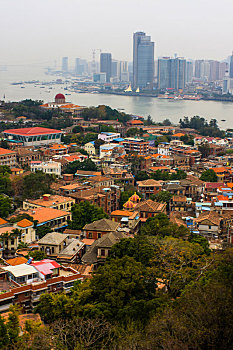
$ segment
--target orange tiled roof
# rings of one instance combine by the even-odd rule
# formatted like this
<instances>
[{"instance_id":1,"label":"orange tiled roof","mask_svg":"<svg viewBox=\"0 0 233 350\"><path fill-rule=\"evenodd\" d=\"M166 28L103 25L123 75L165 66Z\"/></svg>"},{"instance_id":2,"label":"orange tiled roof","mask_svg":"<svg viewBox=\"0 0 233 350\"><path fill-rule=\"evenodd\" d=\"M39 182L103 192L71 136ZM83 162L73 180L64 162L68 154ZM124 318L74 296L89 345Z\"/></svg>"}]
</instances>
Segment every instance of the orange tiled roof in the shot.
<instances>
[{"instance_id":1,"label":"orange tiled roof","mask_svg":"<svg viewBox=\"0 0 233 350\"><path fill-rule=\"evenodd\" d=\"M142 121L138 120L131 120L129 123L134 125L139 124L143 125L144 123Z\"/></svg>"},{"instance_id":2,"label":"orange tiled roof","mask_svg":"<svg viewBox=\"0 0 233 350\"><path fill-rule=\"evenodd\" d=\"M17 223L17 226L24 228L34 225L32 224L34 223L26 219L23 219Z\"/></svg>"},{"instance_id":3,"label":"orange tiled roof","mask_svg":"<svg viewBox=\"0 0 233 350\"><path fill-rule=\"evenodd\" d=\"M16 153L12 151L7 149L1 148L0 149L0 155L10 154L14 154Z\"/></svg>"},{"instance_id":4,"label":"orange tiled roof","mask_svg":"<svg viewBox=\"0 0 233 350\"><path fill-rule=\"evenodd\" d=\"M26 263L26 262L29 260L23 257L15 257L17 258L13 258L5 261L9 264L9 265L14 266Z\"/></svg>"},{"instance_id":5,"label":"orange tiled roof","mask_svg":"<svg viewBox=\"0 0 233 350\"><path fill-rule=\"evenodd\" d=\"M131 216L133 213L127 210L116 210L112 212L111 211L111 215L116 216Z\"/></svg>"},{"instance_id":6,"label":"orange tiled roof","mask_svg":"<svg viewBox=\"0 0 233 350\"><path fill-rule=\"evenodd\" d=\"M3 225L7 223L7 221L1 218L0 219L0 225Z\"/></svg>"},{"instance_id":7,"label":"orange tiled roof","mask_svg":"<svg viewBox=\"0 0 233 350\"><path fill-rule=\"evenodd\" d=\"M173 134L173 136L178 137L185 136L185 134L181 133L175 133L177 134Z\"/></svg>"},{"instance_id":8,"label":"orange tiled roof","mask_svg":"<svg viewBox=\"0 0 233 350\"><path fill-rule=\"evenodd\" d=\"M71 213L64 211L51 208L46 208L42 207L40 208L35 208L32 210L28 210L27 213L34 218L32 219L38 221L38 223L44 223L44 222L52 220L69 215Z\"/></svg>"},{"instance_id":9,"label":"orange tiled roof","mask_svg":"<svg viewBox=\"0 0 233 350\"><path fill-rule=\"evenodd\" d=\"M215 174L216 173L228 172L228 169L224 167L219 167L217 168L212 168L210 169L214 170Z\"/></svg>"}]
</instances>

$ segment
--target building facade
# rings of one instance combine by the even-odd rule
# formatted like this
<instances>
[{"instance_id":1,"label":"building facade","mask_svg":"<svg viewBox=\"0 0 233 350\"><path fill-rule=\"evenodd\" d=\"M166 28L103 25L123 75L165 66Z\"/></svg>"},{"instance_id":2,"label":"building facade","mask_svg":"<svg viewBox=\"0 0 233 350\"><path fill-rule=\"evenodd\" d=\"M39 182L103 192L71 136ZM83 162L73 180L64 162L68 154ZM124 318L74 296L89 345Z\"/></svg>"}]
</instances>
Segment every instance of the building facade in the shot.
<instances>
[{"instance_id":1,"label":"building facade","mask_svg":"<svg viewBox=\"0 0 233 350\"><path fill-rule=\"evenodd\" d=\"M144 32L136 32L133 36L133 84L134 88L146 88L144 87L152 88L153 81L154 77L154 42L151 41L151 37L146 35Z\"/></svg>"}]
</instances>

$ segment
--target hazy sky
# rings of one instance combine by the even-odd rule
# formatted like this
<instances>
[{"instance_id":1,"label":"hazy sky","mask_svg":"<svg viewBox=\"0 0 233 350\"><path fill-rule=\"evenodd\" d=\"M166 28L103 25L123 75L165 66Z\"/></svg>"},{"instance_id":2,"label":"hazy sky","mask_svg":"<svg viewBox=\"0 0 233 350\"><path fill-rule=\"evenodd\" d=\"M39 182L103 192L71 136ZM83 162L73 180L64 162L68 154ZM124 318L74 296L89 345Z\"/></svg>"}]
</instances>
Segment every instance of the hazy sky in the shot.
<instances>
[{"instance_id":1,"label":"hazy sky","mask_svg":"<svg viewBox=\"0 0 233 350\"><path fill-rule=\"evenodd\" d=\"M201 58L222 59L230 55L233 49L232 28L233 0L228 0L94 0L0 0L0 31L1 35L0 48L0 64L28 62L46 64L56 59L59 65L62 56L68 56L71 61L77 56L91 60L93 48L99 48L106 52L111 52L114 59L132 60L132 34L136 31L144 31L151 36L155 44L155 56L170 55L176 53L187 58Z\"/></svg>"}]
</instances>

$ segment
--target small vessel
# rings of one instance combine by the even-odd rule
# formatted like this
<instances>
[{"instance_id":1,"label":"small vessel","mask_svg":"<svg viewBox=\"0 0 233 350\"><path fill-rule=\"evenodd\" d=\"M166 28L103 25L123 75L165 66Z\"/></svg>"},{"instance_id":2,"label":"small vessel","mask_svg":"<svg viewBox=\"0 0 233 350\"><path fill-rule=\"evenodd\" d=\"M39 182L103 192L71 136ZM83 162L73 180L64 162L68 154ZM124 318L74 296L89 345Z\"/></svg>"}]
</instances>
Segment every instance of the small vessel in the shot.
<instances>
[{"instance_id":1,"label":"small vessel","mask_svg":"<svg viewBox=\"0 0 233 350\"><path fill-rule=\"evenodd\" d=\"M224 122L227 120L223 119L220 121Z\"/></svg>"},{"instance_id":2,"label":"small vessel","mask_svg":"<svg viewBox=\"0 0 233 350\"><path fill-rule=\"evenodd\" d=\"M136 90L136 93L139 93L140 91L139 86Z\"/></svg>"}]
</instances>

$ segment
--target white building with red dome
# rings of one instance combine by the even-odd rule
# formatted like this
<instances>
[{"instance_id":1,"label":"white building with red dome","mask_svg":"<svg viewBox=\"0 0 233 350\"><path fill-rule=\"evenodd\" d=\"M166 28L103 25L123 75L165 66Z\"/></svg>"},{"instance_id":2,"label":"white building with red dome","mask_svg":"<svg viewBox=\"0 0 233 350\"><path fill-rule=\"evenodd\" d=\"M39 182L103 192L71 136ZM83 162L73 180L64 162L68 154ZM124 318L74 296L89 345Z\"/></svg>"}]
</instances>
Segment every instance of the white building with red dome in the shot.
<instances>
[{"instance_id":1,"label":"white building with red dome","mask_svg":"<svg viewBox=\"0 0 233 350\"><path fill-rule=\"evenodd\" d=\"M63 112L77 116L81 116L80 115L85 108L88 108L85 106L81 106L73 104L70 102L66 102L65 97L62 93L58 93L55 97L55 101L53 102L48 102L40 106L41 108L50 109L60 108Z\"/></svg>"}]
</instances>

